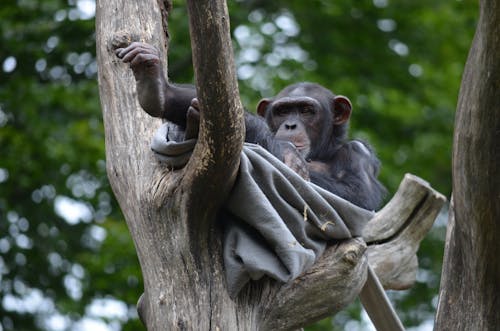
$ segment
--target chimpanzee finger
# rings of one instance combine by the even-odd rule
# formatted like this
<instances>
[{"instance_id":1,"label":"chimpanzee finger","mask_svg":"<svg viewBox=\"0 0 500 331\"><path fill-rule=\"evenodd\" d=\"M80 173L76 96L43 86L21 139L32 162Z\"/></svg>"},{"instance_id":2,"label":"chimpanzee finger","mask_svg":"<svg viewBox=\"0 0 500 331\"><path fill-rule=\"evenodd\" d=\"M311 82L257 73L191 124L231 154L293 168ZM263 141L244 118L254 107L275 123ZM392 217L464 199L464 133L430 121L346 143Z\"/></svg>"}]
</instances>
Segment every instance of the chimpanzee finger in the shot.
<instances>
[{"instance_id":1,"label":"chimpanzee finger","mask_svg":"<svg viewBox=\"0 0 500 331\"><path fill-rule=\"evenodd\" d=\"M196 138L198 137L199 128L200 122L200 112L196 109L194 107L190 106L188 109L186 116L186 121L185 140Z\"/></svg>"},{"instance_id":2,"label":"chimpanzee finger","mask_svg":"<svg viewBox=\"0 0 500 331\"><path fill-rule=\"evenodd\" d=\"M287 164L292 170L305 180L308 181L310 180L308 170L302 164L295 162L291 164Z\"/></svg>"},{"instance_id":3,"label":"chimpanzee finger","mask_svg":"<svg viewBox=\"0 0 500 331\"><path fill-rule=\"evenodd\" d=\"M123 62L130 62L134 60L137 55L143 54L147 54L156 57L158 57L158 55L151 51L151 49L143 47L139 44L138 47L130 49L125 49L119 54L119 58L121 56Z\"/></svg>"},{"instance_id":4,"label":"chimpanzee finger","mask_svg":"<svg viewBox=\"0 0 500 331\"><path fill-rule=\"evenodd\" d=\"M159 54L157 50L154 46L144 43L140 42L134 42L124 48L120 48L114 51L119 58L125 59L123 60L126 62L130 61L130 57L136 54L141 53L153 54L154 55L159 56Z\"/></svg>"},{"instance_id":5,"label":"chimpanzee finger","mask_svg":"<svg viewBox=\"0 0 500 331\"><path fill-rule=\"evenodd\" d=\"M200 111L200 109L199 100L197 98L193 98L191 101L191 103L190 107L194 108L195 110Z\"/></svg>"},{"instance_id":6,"label":"chimpanzee finger","mask_svg":"<svg viewBox=\"0 0 500 331\"><path fill-rule=\"evenodd\" d=\"M160 63L160 61L158 57L154 55L148 54L138 54L138 55L134 57L132 61L130 63L131 68L135 70L136 68L140 67L144 64L148 64L153 65Z\"/></svg>"},{"instance_id":7,"label":"chimpanzee finger","mask_svg":"<svg viewBox=\"0 0 500 331\"><path fill-rule=\"evenodd\" d=\"M139 42L133 42L129 44L127 45L129 46L121 47L119 47L127 52L135 48L140 47L155 49L154 46L151 45L147 43Z\"/></svg>"},{"instance_id":8,"label":"chimpanzee finger","mask_svg":"<svg viewBox=\"0 0 500 331\"><path fill-rule=\"evenodd\" d=\"M121 52L125 49L123 48L118 48L114 50L115 55L120 58L123 57L119 54L121 54Z\"/></svg>"},{"instance_id":9,"label":"chimpanzee finger","mask_svg":"<svg viewBox=\"0 0 500 331\"><path fill-rule=\"evenodd\" d=\"M141 44L137 43L134 42L125 47L122 47L115 50L115 54L120 58L122 58L127 54L133 50L139 47L140 45Z\"/></svg>"},{"instance_id":10,"label":"chimpanzee finger","mask_svg":"<svg viewBox=\"0 0 500 331\"><path fill-rule=\"evenodd\" d=\"M305 161L300 155L297 151L290 150L286 150L283 156L283 161L286 165L300 176L305 180L309 180L309 172L307 168L307 165Z\"/></svg>"},{"instance_id":11,"label":"chimpanzee finger","mask_svg":"<svg viewBox=\"0 0 500 331\"><path fill-rule=\"evenodd\" d=\"M307 168L304 164L300 162L297 162L293 164L291 168L295 172L301 177L305 180L308 181L310 180L309 173L308 169Z\"/></svg>"}]
</instances>

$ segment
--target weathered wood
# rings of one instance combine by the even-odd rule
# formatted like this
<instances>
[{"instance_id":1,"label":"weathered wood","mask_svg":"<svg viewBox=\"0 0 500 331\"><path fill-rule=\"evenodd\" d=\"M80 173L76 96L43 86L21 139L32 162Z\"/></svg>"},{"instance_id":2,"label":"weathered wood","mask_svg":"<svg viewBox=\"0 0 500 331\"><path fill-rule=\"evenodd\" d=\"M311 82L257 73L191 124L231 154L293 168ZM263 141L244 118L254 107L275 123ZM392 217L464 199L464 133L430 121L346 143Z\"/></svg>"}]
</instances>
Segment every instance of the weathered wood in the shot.
<instances>
[{"instance_id":1,"label":"weathered wood","mask_svg":"<svg viewBox=\"0 0 500 331\"><path fill-rule=\"evenodd\" d=\"M245 131L244 126L243 107L240 101L231 41L228 10L225 0L187 0L189 24L197 93L200 104L201 121L198 141L192 157L185 171L186 186L191 189L186 194L188 210L195 210L192 216L192 225L202 237L194 240L205 241L208 228L213 224L206 216L208 210L209 214L214 215L228 195L236 176L243 144ZM210 199L205 198L210 195Z\"/></svg>"},{"instance_id":2,"label":"weathered wood","mask_svg":"<svg viewBox=\"0 0 500 331\"><path fill-rule=\"evenodd\" d=\"M416 253L420 243L433 224L436 217L446 200L444 196L432 189L428 183L413 175L406 174L397 192L388 204L369 222L364 230L363 237L369 244L367 253L370 266L367 281L360 294L361 301L377 330L405 330L389 302L381 288L399 290L408 288L415 282L418 265Z\"/></svg>"},{"instance_id":3,"label":"weathered wood","mask_svg":"<svg viewBox=\"0 0 500 331\"><path fill-rule=\"evenodd\" d=\"M431 188L429 184L416 176L407 174L393 198L367 225L363 234L363 239L370 240L367 251L368 262L377 274L382 285L387 289L406 289L414 283L418 267L416 254L420 242L431 227L446 200L444 196ZM315 266L302 277L278 290L270 302L264 306L262 327L266 330L288 330L303 326L335 313L345 306L359 293L366 278L366 267L364 259L360 259L357 263L341 258L357 241L348 241L349 245L339 245L327 250ZM357 254L350 253L351 257L358 259ZM341 294L345 288L349 289L347 294ZM315 287L305 284L318 283ZM348 272L354 268L356 272ZM329 263L334 262L333 266L325 263Z\"/></svg>"},{"instance_id":4,"label":"weathered wood","mask_svg":"<svg viewBox=\"0 0 500 331\"><path fill-rule=\"evenodd\" d=\"M395 310L385 292L383 287L370 265L368 268L367 279L360 293L359 297L362 304L376 330L385 331L405 331L401 321L397 315Z\"/></svg>"},{"instance_id":5,"label":"weathered wood","mask_svg":"<svg viewBox=\"0 0 500 331\"><path fill-rule=\"evenodd\" d=\"M353 239L330 247L314 266L302 276L290 283L282 286L270 296L263 306L261 330L293 330L309 324L336 313L353 301L361 289L366 279L367 265L367 260L364 254L366 247L364 242L359 239Z\"/></svg>"},{"instance_id":6,"label":"weathered wood","mask_svg":"<svg viewBox=\"0 0 500 331\"><path fill-rule=\"evenodd\" d=\"M222 201L231 183L229 174L235 173L236 162L221 163L223 155L229 161L240 158L238 152L225 153L230 146L222 143L219 148L196 151L192 161L183 171L170 172L156 161L149 148L149 143L154 131L162 122L145 114L138 105L134 79L131 71L114 55L114 48L124 42L139 41L151 43L165 55L167 40L162 23L170 5L164 1L144 0L139 1L108 0L96 2L97 51L99 70L99 87L105 127L108 177L122 209L136 247L143 274L145 291L141 304L142 314L149 330L164 330L187 329L191 330L230 329L237 324L236 306L226 294L220 245L221 240L215 228L211 226L218 208L217 201ZM224 174L224 184L213 182L211 187L201 185L194 187L189 184L212 173L216 169ZM200 140L201 146L210 146L210 136L214 131L208 128ZM191 224L207 224L208 229L202 232ZM226 311L228 316L221 316L220 311Z\"/></svg>"},{"instance_id":7,"label":"weathered wood","mask_svg":"<svg viewBox=\"0 0 500 331\"><path fill-rule=\"evenodd\" d=\"M394 196L387 204L367 225L363 233L363 238L368 244L368 252L369 262L379 278L384 288L399 290L409 288L415 282L418 265L416 253L420 243L432 226L439 212L446 201L445 197L430 187L428 183L413 175L406 174L398 190Z\"/></svg>"},{"instance_id":8,"label":"weathered wood","mask_svg":"<svg viewBox=\"0 0 500 331\"><path fill-rule=\"evenodd\" d=\"M448 223L444 262L441 282L440 297L436 319L435 330L498 330L500 323L499 303L500 283L500 137L500 0L481 0L480 5L480 17L463 76L456 113L453 152L453 206Z\"/></svg>"}]
</instances>

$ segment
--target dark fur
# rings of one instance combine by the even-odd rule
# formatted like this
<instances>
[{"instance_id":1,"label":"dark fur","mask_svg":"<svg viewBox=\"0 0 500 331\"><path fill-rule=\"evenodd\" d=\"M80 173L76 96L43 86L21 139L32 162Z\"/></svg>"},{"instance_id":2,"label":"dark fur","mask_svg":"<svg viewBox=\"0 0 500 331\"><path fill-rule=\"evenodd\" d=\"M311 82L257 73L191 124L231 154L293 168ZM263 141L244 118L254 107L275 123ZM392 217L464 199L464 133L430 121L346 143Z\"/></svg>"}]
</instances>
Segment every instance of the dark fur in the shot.
<instances>
[{"instance_id":1,"label":"dark fur","mask_svg":"<svg viewBox=\"0 0 500 331\"><path fill-rule=\"evenodd\" d=\"M298 83L287 87L273 98L263 100L259 106L259 112L263 117L245 112L246 136L245 141L261 145L283 161L302 176L323 188L363 208L374 210L380 206L385 190L377 179L380 163L370 146L363 142L355 140L351 141L346 140L348 120L352 109L347 98L335 95L327 89L317 84L307 83ZM197 96L194 86L169 84L165 79L157 51L152 46L142 43L133 43L125 49L117 49L117 55L125 62L129 62L136 78L139 101L144 110L153 116L164 118L178 125L184 130L190 130L189 125L198 125L197 108L191 101ZM301 103L294 103L295 98L308 98L313 99L314 111L302 114ZM278 121L273 105L283 101L287 112ZM300 152L290 141L299 136L301 140L307 144L307 150Z\"/></svg>"}]
</instances>

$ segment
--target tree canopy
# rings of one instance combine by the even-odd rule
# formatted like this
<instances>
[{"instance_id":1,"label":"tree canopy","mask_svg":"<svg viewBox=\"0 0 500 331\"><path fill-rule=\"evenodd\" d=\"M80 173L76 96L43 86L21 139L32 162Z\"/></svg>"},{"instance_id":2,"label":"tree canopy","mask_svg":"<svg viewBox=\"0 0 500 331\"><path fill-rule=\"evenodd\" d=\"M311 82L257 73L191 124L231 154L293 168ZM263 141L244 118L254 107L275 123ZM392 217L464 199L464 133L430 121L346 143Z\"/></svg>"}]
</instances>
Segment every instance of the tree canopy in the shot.
<instances>
[{"instance_id":1,"label":"tree canopy","mask_svg":"<svg viewBox=\"0 0 500 331\"><path fill-rule=\"evenodd\" d=\"M0 9L1 39L0 104L0 330L140 329L135 310L136 301L142 291L141 275L132 241L106 179L103 129L97 91L94 22L95 4L93 0L45 1L4 1ZM374 145L383 163L381 178L392 194L405 172L415 173L449 196L451 192L451 145L454 113L460 78L476 22L477 6L476 1L436 2L343 1L240 1L229 2L240 89L245 105L252 111L261 97L271 95L289 83L303 80L319 82L337 93L349 96L354 104L351 136L366 139ZM391 297L406 326L426 325L432 322L436 304L445 228L439 223L422 245L419 258L420 270L417 284L409 291L394 293ZM174 0L174 9L169 19L170 36L169 71L171 79L178 82L193 81L185 3ZM355 328L360 317L360 307L354 305L348 310L313 326L309 330L344 329L346 323Z\"/></svg>"}]
</instances>

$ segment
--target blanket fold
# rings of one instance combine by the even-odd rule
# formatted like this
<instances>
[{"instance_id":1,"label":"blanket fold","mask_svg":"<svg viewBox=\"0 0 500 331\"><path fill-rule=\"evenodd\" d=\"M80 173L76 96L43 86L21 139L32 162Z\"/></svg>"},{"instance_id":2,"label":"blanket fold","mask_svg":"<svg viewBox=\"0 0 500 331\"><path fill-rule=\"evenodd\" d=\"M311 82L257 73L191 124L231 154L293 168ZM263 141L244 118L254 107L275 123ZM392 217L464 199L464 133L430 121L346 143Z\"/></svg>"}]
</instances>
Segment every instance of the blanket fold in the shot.
<instances>
[{"instance_id":1,"label":"blanket fold","mask_svg":"<svg viewBox=\"0 0 500 331\"><path fill-rule=\"evenodd\" d=\"M221 214L224 219L224 234L223 253L228 291L234 298L247 282L267 276L282 282L287 282L294 279L311 267L324 251L328 241L345 239L360 236L365 223L374 216L374 212L358 207L310 182L304 180L279 160L260 146L245 143L242 151L239 171L234 186ZM186 164L197 140L177 141L182 138L173 124L166 122L158 129L151 143L151 148L160 161L174 168L180 168Z\"/></svg>"}]
</instances>

